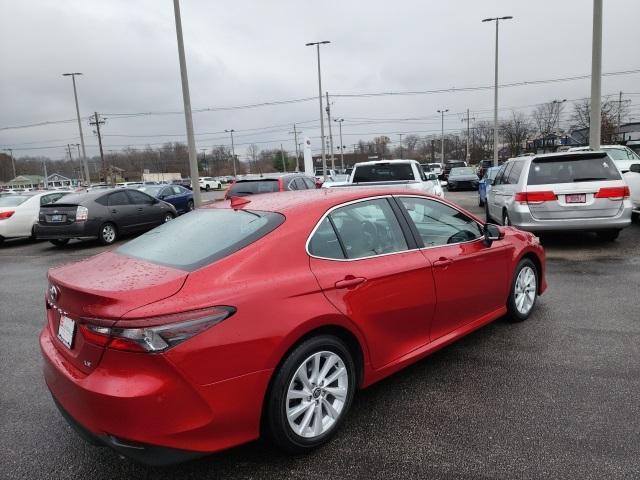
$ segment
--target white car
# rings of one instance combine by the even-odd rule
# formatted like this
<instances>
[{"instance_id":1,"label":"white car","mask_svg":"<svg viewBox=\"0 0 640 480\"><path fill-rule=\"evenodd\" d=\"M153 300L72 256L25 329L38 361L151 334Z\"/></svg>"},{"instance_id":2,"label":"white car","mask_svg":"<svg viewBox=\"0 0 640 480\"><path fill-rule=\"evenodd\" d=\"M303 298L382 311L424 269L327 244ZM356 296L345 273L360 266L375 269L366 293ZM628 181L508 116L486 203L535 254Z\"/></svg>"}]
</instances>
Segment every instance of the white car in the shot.
<instances>
[{"instance_id":1,"label":"white car","mask_svg":"<svg viewBox=\"0 0 640 480\"><path fill-rule=\"evenodd\" d=\"M636 218L640 217L640 161L639 163L632 164L629 171L623 174L623 177L629 188L632 203L632 207L633 217Z\"/></svg>"},{"instance_id":2,"label":"white car","mask_svg":"<svg viewBox=\"0 0 640 480\"><path fill-rule=\"evenodd\" d=\"M220 189L221 187L221 183L217 180L211 177L200 177L199 180L199 185L201 190L205 190L208 191L212 189Z\"/></svg>"},{"instance_id":3,"label":"white car","mask_svg":"<svg viewBox=\"0 0 640 480\"><path fill-rule=\"evenodd\" d=\"M631 165L635 163L640 163L640 157L632 150L628 147L623 145L601 145L600 149L608 154L608 155L614 162L622 174L629 171ZM569 149L569 152L580 151L587 151L592 149L587 146L584 147L574 147Z\"/></svg>"},{"instance_id":4,"label":"white car","mask_svg":"<svg viewBox=\"0 0 640 480\"><path fill-rule=\"evenodd\" d=\"M39 213L41 205L47 205L56 201L71 192L59 191L45 191L47 192L29 193L18 193L0 197L0 243L9 238L31 237L33 234L33 229L38 220Z\"/></svg>"}]
</instances>

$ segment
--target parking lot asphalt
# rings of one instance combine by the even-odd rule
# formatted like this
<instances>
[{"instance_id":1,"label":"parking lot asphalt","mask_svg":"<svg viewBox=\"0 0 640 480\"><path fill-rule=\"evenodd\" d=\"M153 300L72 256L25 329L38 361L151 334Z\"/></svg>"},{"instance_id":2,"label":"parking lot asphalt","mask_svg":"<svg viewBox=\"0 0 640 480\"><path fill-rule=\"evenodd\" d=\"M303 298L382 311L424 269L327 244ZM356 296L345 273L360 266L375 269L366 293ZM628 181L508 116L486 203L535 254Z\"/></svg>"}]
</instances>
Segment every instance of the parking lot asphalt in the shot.
<instances>
[{"instance_id":1,"label":"parking lot asphalt","mask_svg":"<svg viewBox=\"0 0 640 480\"><path fill-rule=\"evenodd\" d=\"M94 243L71 244L61 249L44 242L16 241L0 246L0 377L0 478L15 479L53 478L74 479L187 478L191 479L236 478L461 478L465 479L564 478L640 478L640 316L637 308L640 283L640 223L624 230L616 243L602 243L589 234L542 236L547 251L549 288L529 320L518 325L498 320L387 379L358 393L343 429L329 445L307 456L290 457L259 441L186 464L165 468L148 468L120 458L108 449L88 446L71 429L56 410L42 378L38 334L43 325L47 268L93 255L106 249ZM474 192L455 192L446 197L478 213Z\"/></svg>"}]
</instances>

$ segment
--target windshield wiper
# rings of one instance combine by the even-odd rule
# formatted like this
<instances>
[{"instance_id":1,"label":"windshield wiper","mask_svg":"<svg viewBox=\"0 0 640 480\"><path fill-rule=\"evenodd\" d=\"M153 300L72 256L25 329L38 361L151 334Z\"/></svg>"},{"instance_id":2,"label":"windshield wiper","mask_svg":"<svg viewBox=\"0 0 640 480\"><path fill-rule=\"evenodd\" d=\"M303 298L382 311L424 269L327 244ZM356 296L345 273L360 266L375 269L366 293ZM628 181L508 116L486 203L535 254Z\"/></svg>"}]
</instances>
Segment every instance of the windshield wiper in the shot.
<instances>
[{"instance_id":1,"label":"windshield wiper","mask_svg":"<svg viewBox=\"0 0 640 480\"><path fill-rule=\"evenodd\" d=\"M582 178L576 178L572 181L575 182L592 181L607 180L607 178L605 177L586 177Z\"/></svg>"}]
</instances>

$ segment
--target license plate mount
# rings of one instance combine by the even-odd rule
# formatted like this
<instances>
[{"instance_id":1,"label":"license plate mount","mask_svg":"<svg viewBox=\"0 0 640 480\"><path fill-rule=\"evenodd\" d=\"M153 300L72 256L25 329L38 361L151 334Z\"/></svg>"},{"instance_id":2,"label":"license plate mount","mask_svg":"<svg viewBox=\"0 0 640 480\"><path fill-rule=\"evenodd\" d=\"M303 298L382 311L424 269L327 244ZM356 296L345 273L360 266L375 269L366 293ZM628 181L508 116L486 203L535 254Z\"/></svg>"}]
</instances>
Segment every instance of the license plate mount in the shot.
<instances>
[{"instance_id":1,"label":"license plate mount","mask_svg":"<svg viewBox=\"0 0 640 480\"><path fill-rule=\"evenodd\" d=\"M75 332L75 321L72 319L61 314L58 330L57 336L60 340L67 348L72 349Z\"/></svg>"},{"instance_id":2,"label":"license plate mount","mask_svg":"<svg viewBox=\"0 0 640 480\"><path fill-rule=\"evenodd\" d=\"M568 194L566 195L565 196L565 203L586 203L586 194Z\"/></svg>"},{"instance_id":3,"label":"license plate mount","mask_svg":"<svg viewBox=\"0 0 640 480\"><path fill-rule=\"evenodd\" d=\"M50 221L54 223L63 222L64 220L64 215L60 214L54 214L50 216Z\"/></svg>"}]
</instances>

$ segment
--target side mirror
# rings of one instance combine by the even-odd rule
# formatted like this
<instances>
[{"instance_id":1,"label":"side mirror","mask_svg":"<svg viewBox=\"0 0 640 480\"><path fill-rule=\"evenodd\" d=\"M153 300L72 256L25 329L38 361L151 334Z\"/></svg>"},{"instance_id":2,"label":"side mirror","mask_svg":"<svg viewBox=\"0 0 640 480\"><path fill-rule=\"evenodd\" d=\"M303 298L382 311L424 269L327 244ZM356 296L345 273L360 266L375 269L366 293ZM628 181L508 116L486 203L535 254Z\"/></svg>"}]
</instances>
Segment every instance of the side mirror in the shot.
<instances>
[{"instance_id":1,"label":"side mirror","mask_svg":"<svg viewBox=\"0 0 640 480\"><path fill-rule=\"evenodd\" d=\"M630 166L630 171L637 173L640 173L640 164L636 163Z\"/></svg>"},{"instance_id":2,"label":"side mirror","mask_svg":"<svg viewBox=\"0 0 640 480\"><path fill-rule=\"evenodd\" d=\"M431 181L435 181L439 179L438 178L437 175L433 173L429 173L428 175L427 173L427 179Z\"/></svg>"},{"instance_id":3,"label":"side mirror","mask_svg":"<svg viewBox=\"0 0 640 480\"><path fill-rule=\"evenodd\" d=\"M484 241L487 246L491 246L493 242L501 239L505 236L497 225L493 224L485 224L484 229Z\"/></svg>"}]
</instances>

